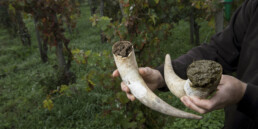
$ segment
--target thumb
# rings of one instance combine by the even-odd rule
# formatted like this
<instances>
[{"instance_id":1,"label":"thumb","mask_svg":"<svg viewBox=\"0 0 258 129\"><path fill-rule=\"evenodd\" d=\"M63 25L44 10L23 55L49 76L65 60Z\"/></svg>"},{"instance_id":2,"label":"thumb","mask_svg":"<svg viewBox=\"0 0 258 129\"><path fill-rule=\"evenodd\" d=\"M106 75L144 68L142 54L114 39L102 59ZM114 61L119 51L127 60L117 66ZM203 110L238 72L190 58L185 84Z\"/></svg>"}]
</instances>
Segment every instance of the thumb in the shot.
<instances>
[{"instance_id":1,"label":"thumb","mask_svg":"<svg viewBox=\"0 0 258 129\"><path fill-rule=\"evenodd\" d=\"M146 75L146 68L145 67L141 67L140 69L139 67L139 74L143 76Z\"/></svg>"},{"instance_id":2,"label":"thumb","mask_svg":"<svg viewBox=\"0 0 258 129\"><path fill-rule=\"evenodd\" d=\"M140 69L139 67L139 72L141 76L145 76L150 75L152 71L151 68L147 67L141 67Z\"/></svg>"}]
</instances>

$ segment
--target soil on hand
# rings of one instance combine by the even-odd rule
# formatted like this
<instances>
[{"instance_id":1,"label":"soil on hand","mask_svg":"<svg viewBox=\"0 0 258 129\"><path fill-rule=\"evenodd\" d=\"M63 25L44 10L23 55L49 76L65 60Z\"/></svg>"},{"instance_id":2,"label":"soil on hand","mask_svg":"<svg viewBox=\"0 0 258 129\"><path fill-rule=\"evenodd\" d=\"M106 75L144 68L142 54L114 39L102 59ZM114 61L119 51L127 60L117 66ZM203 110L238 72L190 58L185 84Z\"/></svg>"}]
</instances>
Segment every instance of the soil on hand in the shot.
<instances>
[{"instance_id":1,"label":"soil on hand","mask_svg":"<svg viewBox=\"0 0 258 129\"><path fill-rule=\"evenodd\" d=\"M133 50L133 46L132 43L131 43L127 41L120 41L116 42L113 46L112 51L113 54L118 55L123 57L127 57L132 50Z\"/></svg>"},{"instance_id":2,"label":"soil on hand","mask_svg":"<svg viewBox=\"0 0 258 129\"><path fill-rule=\"evenodd\" d=\"M214 61L206 60L198 60L200 61L196 61L189 65L187 69L187 75L190 80L192 83L193 84L192 87L201 88L210 88L215 86L216 88L219 83L222 75L222 66L218 63Z\"/></svg>"}]
</instances>

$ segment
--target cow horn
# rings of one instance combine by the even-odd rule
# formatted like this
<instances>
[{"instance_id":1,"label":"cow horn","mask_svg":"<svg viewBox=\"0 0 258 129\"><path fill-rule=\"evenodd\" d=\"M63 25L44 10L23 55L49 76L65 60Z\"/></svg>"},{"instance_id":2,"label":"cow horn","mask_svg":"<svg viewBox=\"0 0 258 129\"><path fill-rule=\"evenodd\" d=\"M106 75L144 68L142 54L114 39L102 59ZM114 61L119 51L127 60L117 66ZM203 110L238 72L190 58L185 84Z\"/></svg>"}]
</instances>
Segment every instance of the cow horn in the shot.
<instances>
[{"instance_id":1,"label":"cow horn","mask_svg":"<svg viewBox=\"0 0 258 129\"><path fill-rule=\"evenodd\" d=\"M138 71L138 68L133 48L132 44L130 47L131 51L128 55L124 56L115 53L115 46L119 44L123 45L124 44L131 44L130 42L126 41L119 41L114 44L112 48L114 59L119 72L121 77L123 81L129 88L132 94L142 103L146 106L154 110L162 113L168 115L176 117L192 119L201 119L202 117L197 115L185 112L171 106L165 102L153 93L148 87L140 75Z\"/></svg>"},{"instance_id":2,"label":"cow horn","mask_svg":"<svg viewBox=\"0 0 258 129\"><path fill-rule=\"evenodd\" d=\"M181 79L181 78L177 76L173 69L170 56L168 53L165 58L164 73L165 79L165 83L166 81L167 86L172 93L179 98L181 98L181 97L186 95L185 91L184 90L184 84L185 86L186 82L190 82L189 81Z\"/></svg>"}]
</instances>

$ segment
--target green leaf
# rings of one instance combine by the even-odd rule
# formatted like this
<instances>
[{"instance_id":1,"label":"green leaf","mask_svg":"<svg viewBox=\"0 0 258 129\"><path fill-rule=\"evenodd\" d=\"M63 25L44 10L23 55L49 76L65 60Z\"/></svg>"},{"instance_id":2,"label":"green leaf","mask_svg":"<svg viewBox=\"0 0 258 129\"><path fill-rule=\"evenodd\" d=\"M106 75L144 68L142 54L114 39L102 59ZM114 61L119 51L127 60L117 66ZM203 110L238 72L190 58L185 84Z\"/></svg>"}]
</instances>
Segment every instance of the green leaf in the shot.
<instances>
[{"instance_id":1,"label":"green leaf","mask_svg":"<svg viewBox=\"0 0 258 129\"><path fill-rule=\"evenodd\" d=\"M160 0L155 0L155 3L158 4Z\"/></svg>"},{"instance_id":2,"label":"green leaf","mask_svg":"<svg viewBox=\"0 0 258 129\"><path fill-rule=\"evenodd\" d=\"M108 57L110 55L110 51L104 50L103 53L104 57Z\"/></svg>"},{"instance_id":3,"label":"green leaf","mask_svg":"<svg viewBox=\"0 0 258 129\"><path fill-rule=\"evenodd\" d=\"M110 22L112 19L108 17L104 16L102 17L101 17L99 22L98 25L99 25L101 30L104 31L105 31L110 23Z\"/></svg>"},{"instance_id":4,"label":"green leaf","mask_svg":"<svg viewBox=\"0 0 258 129\"><path fill-rule=\"evenodd\" d=\"M122 0L125 2L123 3L128 3L130 1L128 0Z\"/></svg>"}]
</instances>

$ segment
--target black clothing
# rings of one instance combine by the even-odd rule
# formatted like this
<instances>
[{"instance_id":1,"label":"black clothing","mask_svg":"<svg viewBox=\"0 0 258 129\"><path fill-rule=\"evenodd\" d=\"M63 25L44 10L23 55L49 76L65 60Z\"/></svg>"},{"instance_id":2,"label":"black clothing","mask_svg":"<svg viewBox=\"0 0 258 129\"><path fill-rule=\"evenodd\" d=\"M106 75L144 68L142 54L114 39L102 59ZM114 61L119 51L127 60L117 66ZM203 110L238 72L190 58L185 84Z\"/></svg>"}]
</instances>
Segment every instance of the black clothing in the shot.
<instances>
[{"instance_id":1,"label":"black clothing","mask_svg":"<svg viewBox=\"0 0 258 129\"><path fill-rule=\"evenodd\" d=\"M186 79L186 70L188 66L192 61L197 60L203 59L214 60L220 63L223 67L223 73L228 74L233 72L237 73L237 78L242 81L248 84L245 94L241 101L236 105L225 108L225 129L258 129L258 0L246 0L241 7L237 9L237 10L233 16L229 25L224 31L213 36L211 40L210 44L204 44L198 47L194 48L187 53L172 61L173 67L176 73L182 78ZM163 75L164 68L161 65L158 69Z\"/></svg>"}]
</instances>

